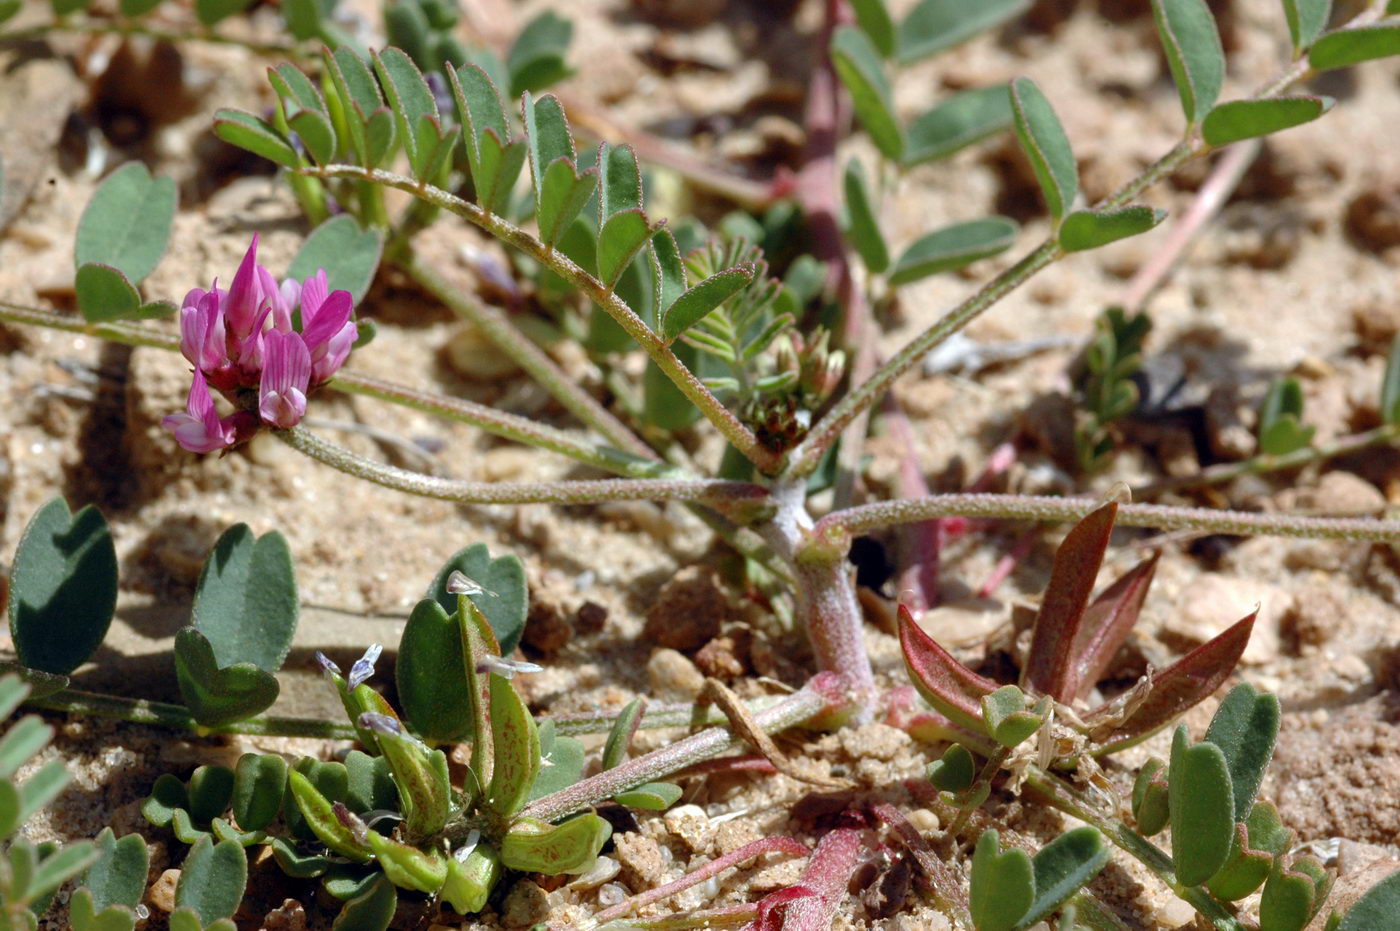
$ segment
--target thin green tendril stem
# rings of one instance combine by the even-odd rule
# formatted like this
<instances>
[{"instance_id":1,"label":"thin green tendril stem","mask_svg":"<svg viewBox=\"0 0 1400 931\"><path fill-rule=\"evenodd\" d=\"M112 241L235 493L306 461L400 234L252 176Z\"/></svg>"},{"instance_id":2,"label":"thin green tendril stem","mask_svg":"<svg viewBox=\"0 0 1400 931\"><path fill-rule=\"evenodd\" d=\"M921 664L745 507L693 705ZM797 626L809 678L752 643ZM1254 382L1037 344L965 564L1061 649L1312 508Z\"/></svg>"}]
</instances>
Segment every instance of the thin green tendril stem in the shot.
<instances>
[{"instance_id":1,"label":"thin green tendril stem","mask_svg":"<svg viewBox=\"0 0 1400 931\"><path fill-rule=\"evenodd\" d=\"M83 714L204 735L215 734L237 734L257 736L306 737L354 740L357 734L348 723L317 719L259 715L228 725L209 727L199 724L185 707L177 704L69 689L64 689L49 695L25 701L27 706L40 709Z\"/></svg>"}]
</instances>

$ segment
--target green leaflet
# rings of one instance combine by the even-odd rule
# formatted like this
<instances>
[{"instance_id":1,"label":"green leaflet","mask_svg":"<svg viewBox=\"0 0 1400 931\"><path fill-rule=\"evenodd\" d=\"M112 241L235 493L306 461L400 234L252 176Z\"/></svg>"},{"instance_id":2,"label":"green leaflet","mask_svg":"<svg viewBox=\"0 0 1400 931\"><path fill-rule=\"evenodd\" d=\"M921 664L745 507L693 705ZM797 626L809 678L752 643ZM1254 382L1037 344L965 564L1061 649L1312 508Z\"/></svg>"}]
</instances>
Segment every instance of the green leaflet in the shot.
<instances>
[{"instance_id":1,"label":"green leaflet","mask_svg":"<svg viewBox=\"0 0 1400 931\"><path fill-rule=\"evenodd\" d=\"M527 92L522 103L530 163L536 198L536 218L542 241L552 245L563 233L589 200L597 183L597 171L593 169L580 173L577 166L574 145L561 104L553 95L545 95L537 100Z\"/></svg>"},{"instance_id":2,"label":"green leaflet","mask_svg":"<svg viewBox=\"0 0 1400 931\"><path fill-rule=\"evenodd\" d=\"M173 179L163 177L153 178L142 162L134 161L125 164L108 176L98 188L85 209L79 222L74 251L76 267L95 262L111 266L137 284L152 272L166 249L177 204L177 195Z\"/></svg>"},{"instance_id":3,"label":"green leaflet","mask_svg":"<svg viewBox=\"0 0 1400 931\"><path fill-rule=\"evenodd\" d=\"M1234 805L1229 769L1223 752L1214 744L1207 742L1190 745L1185 725L1180 725L1174 735L1169 771L1169 806L1173 845L1173 863L1178 880L1186 885L1198 885L1207 881L1226 863L1232 842L1234 819Z\"/></svg>"},{"instance_id":4,"label":"green leaflet","mask_svg":"<svg viewBox=\"0 0 1400 931\"><path fill-rule=\"evenodd\" d=\"M955 270L979 259L989 257L1005 250L1013 244L1018 230L1016 223L1005 217L995 216L951 225L927 234L908 246L895 262L888 274L890 283L896 285L906 284L934 274Z\"/></svg>"},{"instance_id":5,"label":"green leaflet","mask_svg":"<svg viewBox=\"0 0 1400 931\"><path fill-rule=\"evenodd\" d=\"M858 24L883 57L888 58L895 53L897 45L897 36L896 27L886 4L885 0L850 0Z\"/></svg>"},{"instance_id":6,"label":"green leaflet","mask_svg":"<svg viewBox=\"0 0 1400 931\"><path fill-rule=\"evenodd\" d=\"M227 667L219 667L212 647L204 635L191 626L176 633L174 654L177 680L183 700L196 720L204 726L217 727L250 717L270 707L279 693L279 685L273 676L252 663L236 663Z\"/></svg>"},{"instance_id":7,"label":"green leaflet","mask_svg":"<svg viewBox=\"0 0 1400 931\"><path fill-rule=\"evenodd\" d=\"M556 826L532 819L522 818L516 821L504 837L500 851L502 864L512 869L541 872L549 875L585 873L593 864L599 851L611 835L611 825L595 814L585 813Z\"/></svg>"},{"instance_id":8,"label":"green leaflet","mask_svg":"<svg viewBox=\"0 0 1400 931\"><path fill-rule=\"evenodd\" d=\"M748 285L755 275L751 266L737 266L715 273L691 287L678 297L661 315L661 335L670 343L718 307L726 300Z\"/></svg>"},{"instance_id":9,"label":"green leaflet","mask_svg":"<svg viewBox=\"0 0 1400 931\"><path fill-rule=\"evenodd\" d=\"M1245 139L1262 136L1307 123L1316 119L1331 109L1335 101L1328 97L1300 95L1256 100L1231 101L1214 107L1205 117L1202 124L1202 134L1205 141L1212 146L1221 146Z\"/></svg>"},{"instance_id":10,"label":"green leaflet","mask_svg":"<svg viewBox=\"0 0 1400 931\"><path fill-rule=\"evenodd\" d=\"M1230 771L1234 801L1234 820L1243 821L1249 813L1271 757L1278 732L1281 710L1277 696L1257 693L1248 683L1242 683L1230 691L1215 713L1204 739L1218 746L1224 754Z\"/></svg>"},{"instance_id":11,"label":"green leaflet","mask_svg":"<svg viewBox=\"0 0 1400 931\"><path fill-rule=\"evenodd\" d=\"M364 297L377 272L383 247L383 234L378 229L362 229L357 221L349 214L340 214L329 218L314 229L303 243L288 270L288 277L301 281L322 269L326 270L329 290L347 290L356 304Z\"/></svg>"},{"instance_id":12,"label":"green leaflet","mask_svg":"<svg viewBox=\"0 0 1400 931\"><path fill-rule=\"evenodd\" d=\"M1009 93L1017 136L1030 161L1052 217L1057 223L1070 210L1078 190L1077 167L1069 141L1059 120L1049 102L1034 82L1027 78L1019 78L1011 83Z\"/></svg>"},{"instance_id":13,"label":"green leaflet","mask_svg":"<svg viewBox=\"0 0 1400 931\"><path fill-rule=\"evenodd\" d=\"M510 77L510 95L517 98L525 92L539 90L564 79L573 73L564 58L572 38L573 26L572 21L551 10L546 10L532 19L518 34L507 55L505 64Z\"/></svg>"},{"instance_id":14,"label":"green leaflet","mask_svg":"<svg viewBox=\"0 0 1400 931\"><path fill-rule=\"evenodd\" d=\"M846 166L843 182L849 239L870 271L875 274L883 273L889 265L890 258L888 249L878 223L862 163L853 159Z\"/></svg>"},{"instance_id":15,"label":"green leaflet","mask_svg":"<svg viewBox=\"0 0 1400 931\"><path fill-rule=\"evenodd\" d=\"M959 92L912 121L907 127L903 163L906 167L946 157L963 148L1011 127L1013 123L1013 114L1006 85L994 85Z\"/></svg>"},{"instance_id":16,"label":"green leaflet","mask_svg":"<svg viewBox=\"0 0 1400 931\"><path fill-rule=\"evenodd\" d=\"M841 26L833 34L829 50L834 68L850 94L856 115L876 146L887 158L897 162L901 159L904 145L903 133L894 112L890 88L878 50L865 33L855 27Z\"/></svg>"},{"instance_id":17,"label":"green leaflet","mask_svg":"<svg viewBox=\"0 0 1400 931\"><path fill-rule=\"evenodd\" d=\"M1214 105L1223 84L1225 69L1224 53L1214 18L1204 0L1153 0L1152 6L1160 37L1181 101L1188 124L1195 125Z\"/></svg>"},{"instance_id":18,"label":"green leaflet","mask_svg":"<svg viewBox=\"0 0 1400 931\"><path fill-rule=\"evenodd\" d=\"M974 926L980 931L1013 931L1029 911L1035 898L1035 877L1031 858L1022 850L1014 848L1001 852L998 831L989 829L979 838L972 860L970 890L970 906Z\"/></svg>"},{"instance_id":19,"label":"green leaflet","mask_svg":"<svg viewBox=\"0 0 1400 931\"><path fill-rule=\"evenodd\" d=\"M1380 24L1337 31L1318 39L1309 52L1309 64L1316 70L1328 70L1345 67L1366 61L1400 54L1400 24L1391 23Z\"/></svg>"},{"instance_id":20,"label":"green leaflet","mask_svg":"<svg viewBox=\"0 0 1400 931\"><path fill-rule=\"evenodd\" d=\"M1078 210L1071 213L1064 219L1058 234L1061 247L1068 252L1080 251L1096 248L1121 239L1141 234L1157 226L1166 216L1167 211L1137 205L1105 210Z\"/></svg>"},{"instance_id":21,"label":"green leaflet","mask_svg":"<svg viewBox=\"0 0 1400 931\"><path fill-rule=\"evenodd\" d=\"M301 161L295 150L273 127L258 117L240 110L223 108L216 111L214 122L214 134L224 141L288 168L297 168Z\"/></svg>"},{"instance_id":22,"label":"green leaflet","mask_svg":"<svg viewBox=\"0 0 1400 931\"><path fill-rule=\"evenodd\" d=\"M216 844L207 836L199 839L182 864L175 897L176 907L192 909L205 925L232 916L242 900L247 878L247 863L244 849L234 841L224 841Z\"/></svg>"},{"instance_id":23,"label":"green leaflet","mask_svg":"<svg viewBox=\"0 0 1400 931\"><path fill-rule=\"evenodd\" d=\"M165 301L142 302L139 292L121 271L109 265L90 263L79 266L75 276L74 288L80 312L90 324L124 320L159 319L173 315L177 309L173 303Z\"/></svg>"},{"instance_id":24,"label":"green leaflet","mask_svg":"<svg viewBox=\"0 0 1400 931\"><path fill-rule=\"evenodd\" d=\"M972 4L964 0L922 0L903 20L899 28L897 59L900 64L910 64L961 43L1018 15L1030 6L1030 0L984 0Z\"/></svg>"},{"instance_id":25,"label":"green leaflet","mask_svg":"<svg viewBox=\"0 0 1400 931\"><path fill-rule=\"evenodd\" d=\"M208 641L221 668L247 662L270 674L280 668L289 650L298 619L299 606L294 567L285 537L275 530L257 538L246 524L238 524L226 531L216 543L204 565L196 588L192 624Z\"/></svg>"},{"instance_id":26,"label":"green leaflet","mask_svg":"<svg viewBox=\"0 0 1400 931\"><path fill-rule=\"evenodd\" d=\"M1294 48L1300 50L1312 45L1326 27L1331 13L1332 0L1283 0L1285 15Z\"/></svg>"},{"instance_id":27,"label":"green leaflet","mask_svg":"<svg viewBox=\"0 0 1400 931\"><path fill-rule=\"evenodd\" d=\"M1065 832L1040 849L1033 858L1035 898L1029 910L1020 920L1018 928L1027 928L1047 917L1096 876L1108 861L1110 849L1103 836L1096 828L1085 826Z\"/></svg>"},{"instance_id":28,"label":"green leaflet","mask_svg":"<svg viewBox=\"0 0 1400 931\"><path fill-rule=\"evenodd\" d=\"M105 637L115 608L118 578L115 549L107 523L101 513L90 505L71 515L65 500L56 497L36 512L23 533L16 552L10 580L11 589L8 607L10 630L21 664L44 672L66 674L84 663Z\"/></svg>"}]
</instances>

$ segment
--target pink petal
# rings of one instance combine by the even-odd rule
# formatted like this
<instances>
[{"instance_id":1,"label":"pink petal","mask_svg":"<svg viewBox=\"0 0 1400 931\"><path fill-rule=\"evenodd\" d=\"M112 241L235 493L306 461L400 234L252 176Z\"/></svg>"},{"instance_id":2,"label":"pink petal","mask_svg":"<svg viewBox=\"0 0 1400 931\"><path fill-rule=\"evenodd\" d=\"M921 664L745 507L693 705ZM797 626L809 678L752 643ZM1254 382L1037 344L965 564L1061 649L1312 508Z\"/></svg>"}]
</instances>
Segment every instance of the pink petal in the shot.
<instances>
[{"instance_id":1,"label":"pink petal","mask_svg":"<svg viewBox=\"0 0 1400 931\"><path fill-rule=\"evenodd\" d=\"M357 324L351 321L345 323L338 332L317 350L319 357L314 360L312 369L313 383L320 384L329 380L344 363L359 336Z\"/></svg>"},{"instance_id":2,"label":"pink petal","mask_svg":"<svg viewBox=\"0 0 1400 931\"><path fill-rule=\"evenodd\" d=\"M274 276L264 267L259 264L256 268L260 292L260 307L270 307L272 312L273 328L283 332L291 332L291 307L283 300L280 288Z\"/></svg>"},{"instance_id":3,"label":"pink petal","mask_svg":"<svg viewBox=\"0 0 1400 931\"><path fill-rule=\"evenodd\" d=\"M290 428L300 421L306 410L306 394L311 373L310 353L300 335L273 330L266 334L264 340L264 362L260 384L259 413L263 421L284 428Z\"/></svg>"},{"instance_id":4,"label":"pink petal","mask_svg":"<svg viewBox=\"0 0 1400 931\"><path fill-rule=\"evenodd\" d=\"M353 308L353 302L350 293L341 289L331 293L312 311L307 311L307 305L303 302L302 313L303 335L308 346L314 355L319 347L340 331L350 318Z\"/></svg>"},{"instance_id":5,"label":"pink petal","mask_svg":"<svg viewBox=\"0 0 1400 931\"><path fill-rule=\"evenodd\" d=\"M304 328L309 325L308 321L317 315L328 294L328 279L324 269L319 269L316 274L305 279L301 287L301 305L303 324Z\"/></svg>"},{"instance_id":6,"label":"pink petal","mask_svg":"<svg viewBox=\"0 0 1400 931\"><path fill-rule=\"evenodd\" d=\"M256 256L258 237L255 233L230 287L226 312L231 330L240 339L246 338L251 331L260 309L261 290L257 275Z\"/></svg>"},{"instance_id":7,"label":"pink petal","mask_svg":"<svg viewBox=\"0 0 1400 931\"><path fill-rule=\"evenodd\" d=\"M163 426L172 432L180 445L191 452L208 453L231 446L234 439L234 429L219 419L203 373L196 369L188 396L186 412L169 415L162 419Z\"/></svg>"}]
</instances>

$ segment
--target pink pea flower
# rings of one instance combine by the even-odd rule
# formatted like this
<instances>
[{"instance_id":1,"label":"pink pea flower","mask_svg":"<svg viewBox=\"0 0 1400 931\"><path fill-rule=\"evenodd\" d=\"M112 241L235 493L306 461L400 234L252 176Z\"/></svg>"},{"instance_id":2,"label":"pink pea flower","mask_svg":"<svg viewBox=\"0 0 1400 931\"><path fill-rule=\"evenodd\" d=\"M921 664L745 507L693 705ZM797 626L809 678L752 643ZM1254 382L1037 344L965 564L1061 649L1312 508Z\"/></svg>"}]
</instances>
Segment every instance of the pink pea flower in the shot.
<instances>
[{"instance_id":1,"label":"pink pea flower","mask_svg":"<svg viewBox=\"0 0 1400 931\"><path fill-rule=\"evenodd\" d=\"M235 441L237 432L231 418L223 421L217 413L203 373L196 368L187 400L186 412L169 415L163 418L162 425L173 433L178 443L187 450L198 453L207 453L230 447Z\"/></svg>"},{"instance_id":2,"label":"pink pea flower","mask_svg":"<svg viewBox=\"0 0 1400 931\"><path fill-rule=\"evenodd\" d=\"M229 363L225 323L220 304L220 293L217 289L206 292L196 289L187 296L180 313L181 349L186 359L199 370L213 373Z\"/></svg>"},{"instance_id":3,"label":"pink pea flower","mask_svg":"<svg viewBox=\"0 0 1400 931\"><path fill-rule=\"evenodd\" d=\"M258 237L255 233L229 289L225 310L229 330L238 341L246 340L260 323L260 317L265 301L263 284L256 261Z\"/></svg>"},{"instance_id":4,"label":"pink pea flower","mask_svg":"<svg viewBox=\"0 0 1400 931\"><path fill-rule=\"evenodd\" d=\"M274 330L264 335L264 354L259 391L259 415L264 422L286 429L299 423L306 411L306 395L311 373L311 359L305 343L299 334Z\"/></svg>"},{"instance_id":5,"label":"pink pea flower","mask_svg":"<svg viewBox=\"0 0 1400 931\"><path fill-rule=\"evenodd\" d=\"M358 336L358 326L349 319L353 309L351 294L343 290L328 292L327 275L323 269L303 282L300 293L302 335L310 353L312 364L312 384L319 384L328 381L344 362Z\"/></svg>"}]
</instances>

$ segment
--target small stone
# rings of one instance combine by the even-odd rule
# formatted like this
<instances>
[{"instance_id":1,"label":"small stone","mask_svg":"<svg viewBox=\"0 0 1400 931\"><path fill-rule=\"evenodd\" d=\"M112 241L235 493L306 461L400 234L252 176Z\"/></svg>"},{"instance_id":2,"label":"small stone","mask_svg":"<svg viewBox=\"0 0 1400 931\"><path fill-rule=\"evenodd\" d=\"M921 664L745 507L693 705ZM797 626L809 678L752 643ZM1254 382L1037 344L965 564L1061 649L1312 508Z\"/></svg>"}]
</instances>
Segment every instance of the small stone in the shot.
<instances>
[{"instance_id":1,"label":"small stone","mask_svg":"<svg viewBox=\"0 0 1400 931\"><path fill-rule=\"evenodd\" d=\"M695 650L720 633L721 624L730 614L728 602L712 570L699 566L689 566L682 569L663 585L647 615L643 637L658 645L678 650Z\"/></svg>"},{"instance_id":2,"label":"small stone","mask_svg":"<svg viewBox=\"0 0 1400 931\"><path fill-rule=\"evenodd\" d=\"M533 649L546 654L553 654L567 644L573 636L573 627L558 605L549 601L535 600L530 606L526 624L522 636L524 643Z\"/></svg>"},{"instance_id":3,"label":"small stone","mask_svg":"<svg viewBox=\"0 0 1400 931\"><path fill-rule=\"evenodd\" d=\"M671 833L680 839L692 853L704 852L708 847L713 834L708 816L702 807L692 804L676 806L663 816L663 822Z\"/></svg>"},{"instance_id":4,"label":"small stone","mask_svg":"<svg viewBox=\"0 0 1400 931\"><path fill-rule=\"evenodd\" d=\"M749 666L747 662L752 642L751 632L746 628L736 628L728 634L712 639L696 653L695 660L696 664L705 675L727 681L732 680L744 674Z\"/></svg>"},{"instance_id":5,"label":"small stone","mask_svg":"<svg viewBox=\"0 0 1400 931\"><path fill-rule=\"evenodd\" d=\"M1221 384L1213 388L1207 398L1204 411L1208 443L1213 454L1223 460L1237 461L1249 458L1257 451L1257 439L1252 428L1255 418L1253 410L1243 403L1236 385L1230 384Z\"/></svg>"},{"instance_id":6,"label":"small stone","mask_svg":"<svg viewBox=\"0 0 1400 931\"><path fill-rule=\"evenodd\" d=\"M306 931L308 924L304 908L300 902L289 898L280 906L267 913L262 920L260 931Z\"/></svg>"},{"instance_id":7,"label":"small stone","mask_svg":"<svg viewBox=\"0 0 1400 931\"><path fill-rule=\"evenodd\" d=\"M615 836L615 857L621 866L621 879L635 892L643 891L656 885L664 875L668 860L655 840L641 833L628 833Z\"/></svg>"},{"instance_id":8,"label":"small stone","mask_svg":"<svg viewBox=\"0 0 1400 931\"><path fill-rule=\"evenodd\" d=\"M940 820L937 814L928 808L917 808L908 812L906 816L910 823L922 834L931 834L940 828Z\"/></svg>"},{"instance_id":9,"label":"small stone","mask_svg":"<svg viewBox=\"0 0 1400 931\"><path fill-rule=\"evenodd\" d=\"M1072 469L1077 466L1077 455L1074 438L1075 416L1075 404L1069 396L1057 393L1040 395L1034 399L1021 415L1020 428L1032 441L1036 447L1049 456L1063 468Z\"/></svg>"},{"instance_id":10,"label":"small stone","mask_svg":"<svg viewBox=\"0 0 1400 931\"><path fill-rule=\"evenodd\" d=\"M753 820L744 818L722 822L714 832L713 839L717 855L726 855L762 837L763 833Z\"/></svg>"},{"instance_id":11,"label":"small stone","mask_svg":"<svg viewBox=\"0 0 1400 931\"><path fill-rule=\"evenodd\" d=\"M843 749L847 755L855 759L872 759L882 761L892 760L903 749L911 743L911 739L907 732L885 724L875 723L855 728L844 728L839 731L839 738Z\"/></svg>"},{"instance_id":12,"label":"small stone","mask_svg":"<svg viewBox=\"0 0 1400 931\"><path fill-rule=\"evenodd\" d=\"M1362 349L1367 352L1377 354L1387 354L1396 335L1400 330L1400 303L1392 301L1372 301L1353 308L1352 315L1352 323Z\"/></svg>"},{"instance_id":13,"label":"small stone","mask_svg":"<svg viewBox=\"0 0 1400 931\"><path fill-rule=\"evenodd\" d=\"M1400 243L1400 188L1386 186L1384 190L1371 189L1360 194L1348 205L1345 223L1347 231L1358 243L1375 252L1381 252Z\"/></svg>"},{"instance_id":14,"label":"small stone","mask_svg":"<svg viewBox=\"0 0 1400 931\"><path fill-rule=\"evenodd\" d=\"M806 861L802 859L790 859L772 865L757 872L749 879L749 888L754 892L762 894L790 887L797 884L800 880Z\"/></svg>"},{"instance_id":15,"label":"small stone","mask_svg":"<svg viewBox=\"0 0 1400 931\"><path fill-rule=\"evenodd\" d=\"M1296 594L1292 607L1281 618L1281 629L1299 648L1307 646L1314 647L1326 642L1336 631L1347 610L1344 599L1333 585L1324 580L1310 583Z\"/></svg>"},{"instance_id":16,"label":"small stone","mask_svg":"<svg viewBox=\"0 0 1400 931\"><path fill-rule=\"evenodd\" d=\"M549 911L548 895L539 885L528 879L521 879L515 883L503 904L502 920L509 927L529 927L545 920Z\"/></svg>"},{"instance_id":17,"label":"small stone","mask_svg":"<svg viewBox=\"0 0 1400 931\"><path fill-rule=\"evenodd\" d=\"M1351 472L1335 470L1322 474L1314 488L1301 490L1298 497L1300 507L1336 515L1359 515L1374 514L1384 510L1387 504L1384 494L1372 483Z\"/></svg>"},{"instance_id":18,"label":"small stone","mask_svg":"<svg viewBox=\"0 0 1400 931\"><path fill-rule=\"evenodd\" d=\"M1266 664L1279 656L1280 641L1276 618L1285 605L1286 593L1266 583L1214 573L1204 573L1184 592L1184 600L1176 611L1170 612L1158 635L1165 644L1183 653L1210 640L1259 606L1260 614L1241 661L1248 665Z\"/></svg>"},{"instance_id":19,"label":"small stone","mask_svg":"<svg viewBox=\"0 0 1400 931\"><path fill-rule=\"evenodd\" d=\"M600 632L605 625L608 617L608 608L591 601L586 601L577 610L574 620L574 626L578 631L587 634Z\"/></svg>"},{"instance_id":20,"label":"small stone","mask_svg":"<svg viewBox=\"0 0 1400 931\"><path fill-rule=\"evenodd\" d=\"M180 869L166 869L147 890L145 901L152 909L168 914L175 910L175 893L180 875Z\"/></svg>"},{"instance_id":21,"label":"small stone","mask_svg":"<svg viewBox=\"0 0 1400 931\"><path fill-rule=\"evenodd\" d=\"M659 648L652 653L647 665L648 679L653 689L680 699L691 699L698 695L704 684L704 676L692 661L676 650L668 648Z\"/></svg>"}]
</instances>

